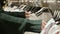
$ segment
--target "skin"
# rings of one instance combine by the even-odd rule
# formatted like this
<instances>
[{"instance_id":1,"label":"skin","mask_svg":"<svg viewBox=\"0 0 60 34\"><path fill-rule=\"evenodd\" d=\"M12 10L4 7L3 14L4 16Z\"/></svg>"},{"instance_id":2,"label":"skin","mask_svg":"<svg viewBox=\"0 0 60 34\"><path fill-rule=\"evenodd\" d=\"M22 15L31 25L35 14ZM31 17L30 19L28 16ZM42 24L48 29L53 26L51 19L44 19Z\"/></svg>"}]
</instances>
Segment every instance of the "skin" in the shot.
<instances>
[{"instance_id":1,"label":"skin","mask_svg":"<svg viewBox=\"0 0 60 34\"><path fill-rule=\"evenodd\" d=\"M25 17L28 18L30 17L30 12L25 11Z\"/></svg>"},{"instance_id":2,"label":"skin","mask_svg":"<svg viewBox=\"0 0 60 34\"><path fill-rule=\"evenodd\" d=\"M44 21L42 21L41 29L43 30L46 24L46 22Z\"/></svg>"},{"instance_id":3,"label":"skin","mask_svg":"<svg viewBox=\"0 0 60 34\"><path fill-rule=\"evenodd\" d=\"M42 22L41 29L43 30L46 24L46 23L43 19ZM30 12L25 11L25 15L27 19L28 18L30 17Z\"/></svg>"}]
</instances>

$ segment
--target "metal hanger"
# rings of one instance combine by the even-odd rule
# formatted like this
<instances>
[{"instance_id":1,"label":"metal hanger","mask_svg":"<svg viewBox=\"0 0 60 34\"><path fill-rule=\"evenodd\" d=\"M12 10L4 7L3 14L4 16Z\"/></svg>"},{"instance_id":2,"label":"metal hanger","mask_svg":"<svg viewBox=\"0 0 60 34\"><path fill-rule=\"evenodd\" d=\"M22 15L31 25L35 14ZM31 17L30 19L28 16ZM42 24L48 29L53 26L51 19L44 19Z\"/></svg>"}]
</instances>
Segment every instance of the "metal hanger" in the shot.
<instances>
[{"instance_id":1,"label":"metal hanger","mask_svg":"<svg viewBox=\"0 0 60 34\"><path fill-rule=\"evenodd\" d=\"M33 9L34 13L41 9L41 7L35 7L35 9Z\"/></svg>"},{"instance_id":2,"label":"metal hanger","mask_svg":"<svg viewBox=\"0 0 60 34\"><path fill-rule=\"evenodd\" d=\"M43 6L40 10L35 13L37 16L41 15L46 8L44 7Z\"/></svg>"},{"instance_id":3,"label":"metal hanger","mask_svg":"<svg viewBox=\"0 0 60 34\"><path fill-rule=\"evenodd\" d=\"M55 22L58 22L57 25L60 25L60 11L58 10L57 9L54 13L53 19L54 17Z\"/></svg>"},{"instance_id":4,"label":"metal hanger","mask_svg":"<svg viewBox=\"0 0 60 34\"><path fill-rule=\"evenodd\" d=\"M50 12L52 15L52 10L47 7L43 7L38 11L36 13L37 17L38 16L45 12Z\"/></svg>"},{"instance_id":5,"label":"metal hanger","mask_svg":"<svg viewBox=\"0 0 60 34\"><path fill-rule=\"evenodd\" d=\"M31 11L31 13L35 13L34 12L33 10L36 8L33 6L32 6L29 11Z\"/></svg>"},{"instance_id":6,"label":"metal hanger","mask_svg":"<svg viewBox=\"0 0 60 34\"><path fill-rule=\"evenodd\" d=\"M53 13L55 13L54 20L56 21L60 19L60 11L57 10Z\"/></svg>"}]
</instances>

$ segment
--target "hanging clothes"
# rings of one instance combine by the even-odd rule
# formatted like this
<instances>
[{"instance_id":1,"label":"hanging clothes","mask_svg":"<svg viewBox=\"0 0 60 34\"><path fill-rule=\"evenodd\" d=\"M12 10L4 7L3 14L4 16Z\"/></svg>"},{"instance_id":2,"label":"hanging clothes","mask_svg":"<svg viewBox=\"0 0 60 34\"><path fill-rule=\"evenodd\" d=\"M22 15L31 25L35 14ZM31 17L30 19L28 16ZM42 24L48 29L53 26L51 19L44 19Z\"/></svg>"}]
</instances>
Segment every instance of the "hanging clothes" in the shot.
<instances>
[{"instance_id":1,"label":"hanging clothes","mask_svg":"<svg viewBox=\"0 0 60 34\"><path fill-rule=\"evenodd\" d=\"M30 18L27 18L31 20L44 20L44 21L48 22L52 17L51 13L49 12L50 10L48 11L48 9L47 10L45 10L46 9L46 7L40 7L40 8L38 7L38 9L36 8L33 11L30 11L30 12L34 12L30 14ZM36 9L37 9L37 10ZM36 10L36 11L35 10Z\"/></svg>"},{"instance_id":2,"label":"hanging clothes","mask_svg":"<svg viewBox=\"0 0 60 34\"><path fill-rule=\"evenodd\" d=\"M52 26L56 24L56 23L52 17L48 22L44 28L41 32L40 34L48 34L48 32Z\"/></svg>"},{"instance_id":3,"label":"hanging clothes","mask_svg":"<svg viewBox=\"0 0 60 34\"><path fill-rule=\"evenodd\" d=\"M0 33L5 34L24 34L25 31L36 32L40 33L40 29L41 27L40 28L41 22L40 20L29 20L24 18L18 17L14 15L11 15L11 13L7 13L5 10L5 12L1 10L0 11L0 28L1 26L0 30L1 32ZM16 13L17 15L19 14L17 13ZM13 14L13 13L12 12L12 14ZM15 14L15 13L14 12L14 14ZM24 15L25 15L25 14L24 13ZM36 27L37 27L37 28L36 29Z\"/></svg>"}]
</instances>

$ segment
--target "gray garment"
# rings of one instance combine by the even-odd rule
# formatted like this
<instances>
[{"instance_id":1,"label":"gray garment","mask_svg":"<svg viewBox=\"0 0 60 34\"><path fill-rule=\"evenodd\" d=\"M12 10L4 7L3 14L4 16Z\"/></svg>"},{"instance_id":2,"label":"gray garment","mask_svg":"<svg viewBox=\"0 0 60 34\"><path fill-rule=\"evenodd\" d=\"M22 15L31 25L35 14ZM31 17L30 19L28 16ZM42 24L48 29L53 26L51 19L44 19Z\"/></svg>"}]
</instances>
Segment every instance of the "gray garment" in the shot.
<instances>
[{"instance_id":1,"label":"gray garment","mask_svg":"<svg viewBox=\"0 0 60 34\"><path fill-rule=\"evenodd\" d=\"M43 20L47 22L48 22L52 17L51 13L43 13L43 14L39 16L39 19Z\"/></svg>"}]
</instances>

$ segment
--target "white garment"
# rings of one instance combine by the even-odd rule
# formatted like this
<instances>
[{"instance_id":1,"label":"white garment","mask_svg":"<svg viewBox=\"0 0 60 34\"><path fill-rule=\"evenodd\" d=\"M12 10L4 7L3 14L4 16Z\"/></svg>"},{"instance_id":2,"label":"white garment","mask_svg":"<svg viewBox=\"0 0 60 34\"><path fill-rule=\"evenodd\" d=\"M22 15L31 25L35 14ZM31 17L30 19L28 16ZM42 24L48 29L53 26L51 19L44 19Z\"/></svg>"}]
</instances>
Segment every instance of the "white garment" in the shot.
<instances>
[{"instance_id":1,"label":"white garment","mask_svg":"<svg viewBox=\"0 0 60 34\"><path fill-rule=\"evenodd\" d=\"M40 34L38 33L30 32L26 32L23 34Z\"/></svg>"},{"instance_id":2,"label":"white garment","mask_svg":"<svg viewBox=\"0 0 60 34\"><path fill-rule=\"evenodd\" d=\"M15 8L17 7L10 8L12 7L6 7L5 6L4 11L11 12L24 12L24 10L20 9Z\"/></svg>"},{"instance_id":3,"label":"white garment","mask_svg":"<svg viewBox=\"0 0 60 34\"><path fill-rule=\"evenodd\" d=\"M48 32L52 26L56 24L53 18L50 18L52 19L48 21L48 22L44 28L41 32L40 34L48 34Z\"/></svg>"},{"instance_id":4,"label":"white garment","mask_svg":"<svg viewBox=\"0 0 60 34\"><path fill-rule=\"evenodd\" d=\"M60 26L58 25L53 25L50 29L48 33L49 34L59 34L60 32Z\"/></svg>"}]
</instances>

